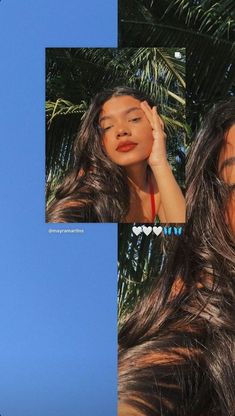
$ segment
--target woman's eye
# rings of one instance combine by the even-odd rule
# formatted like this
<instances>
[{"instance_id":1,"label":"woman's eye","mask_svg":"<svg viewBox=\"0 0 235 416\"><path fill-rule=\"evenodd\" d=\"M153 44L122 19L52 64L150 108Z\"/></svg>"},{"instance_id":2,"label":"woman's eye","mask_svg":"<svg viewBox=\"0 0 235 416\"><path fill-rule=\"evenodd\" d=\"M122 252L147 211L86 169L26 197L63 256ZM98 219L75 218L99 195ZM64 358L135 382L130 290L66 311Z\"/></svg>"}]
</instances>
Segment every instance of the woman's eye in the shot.
<instances>
[{"instance_id":1,"label":"woman's eye","mask_svg":"<svg viewBox=\"0 0 235 416\"><path fill-rule=\"evenodd\" d=\"M133 118L129 121L136 122L137 122L141 120L141 117L136 117L134 118Z\"/></svg>"},{"instance_id":2,"label":"woman's eye","mask_svg":"<svg viewBox=\"0 0 235 416\"><path fill-rule=\"evenodd\" d=\"M112 126L111 125L109 126L103 127L102 129L104 132L109 130L109 128L110 130Z\"/></svg>"}]
</instances>

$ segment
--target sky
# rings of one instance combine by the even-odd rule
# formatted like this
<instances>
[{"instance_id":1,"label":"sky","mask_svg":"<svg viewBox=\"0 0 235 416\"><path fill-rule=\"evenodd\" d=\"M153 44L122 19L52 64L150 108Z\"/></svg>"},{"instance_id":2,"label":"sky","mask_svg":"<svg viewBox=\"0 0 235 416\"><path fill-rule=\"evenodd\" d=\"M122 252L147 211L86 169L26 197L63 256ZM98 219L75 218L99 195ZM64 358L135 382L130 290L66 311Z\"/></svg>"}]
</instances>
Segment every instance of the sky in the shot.
<instances>
[{"instance_id":1,"label":"sky","mask_svg":"<svg viewBox=\"0 0 235 416\"><path fill-rule=\"evenodd\" d=\"M44 112L45 90L45 47L117 47L117 3L113 0L72 1L48 0L32 1L1 0L0 5L0 74L1 78L0 97L0 136L1 140L0 165L1 198L0 287L0 416L108 416L116 414L117 375L116 311L117 255L117 228L115 224L56 224L44 224L45 202L44 196L45 176L45 116ZM77 229L75 233L61 231L65 229ZM50 231L60 229L61 233Z\"/></svg>"}]
</instances>

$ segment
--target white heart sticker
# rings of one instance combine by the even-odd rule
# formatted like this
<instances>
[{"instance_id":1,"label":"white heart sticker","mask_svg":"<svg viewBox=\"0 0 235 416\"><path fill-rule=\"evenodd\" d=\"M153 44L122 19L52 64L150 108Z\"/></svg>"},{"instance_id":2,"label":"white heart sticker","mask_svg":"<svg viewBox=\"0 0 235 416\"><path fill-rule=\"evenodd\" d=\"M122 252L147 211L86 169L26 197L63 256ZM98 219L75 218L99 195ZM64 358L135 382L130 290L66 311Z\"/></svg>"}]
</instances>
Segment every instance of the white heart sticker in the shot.
<instances>
[{"instance_id":1,"label":"white heart sticker","mask_svg":"<svg viewBox=\"0 0 235 416\"><path fill-rule=\"evenodd\" d=\"M134 226L132 227L132 231L137 237L142 231L142 227L140 226L136 227L138 226Z\"/></svg>"},{"instance_id":2,"label":"white heart sticker","mask_svg":"<svg viewBox=\"0 0 235 416\"><path fill-rule=\"evenodd\" d=\"M157 226L159 227L155 226L153 227L153 231L158 237L160 235L163 229L161 226Z\"/></svg>"},{"instance_id":3,"label":"white heart sticker","mask_svg":"<svg viewBox=\"0 0 235 416\"><path fill-rule=\"evenodd\" d=\"M152 231L152 227L151 226L145 227L147 226L143 226L143 231L147 237Z\"/></svg>"}]
</instances>

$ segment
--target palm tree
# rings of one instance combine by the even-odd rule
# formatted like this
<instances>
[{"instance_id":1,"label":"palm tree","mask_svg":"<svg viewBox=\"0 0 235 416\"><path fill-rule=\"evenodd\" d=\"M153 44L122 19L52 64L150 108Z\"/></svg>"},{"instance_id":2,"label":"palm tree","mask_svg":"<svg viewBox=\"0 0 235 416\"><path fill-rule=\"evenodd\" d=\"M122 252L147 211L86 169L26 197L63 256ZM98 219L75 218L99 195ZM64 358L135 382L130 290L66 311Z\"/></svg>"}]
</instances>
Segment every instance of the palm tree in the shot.
<instances>
[{"instance_id":1,"label":"palm tree","mask_svg":"<svg viewBox=\"0 0 235 416\"><path fill-rule=\"evenodd\" d=\"M219 2L211 0L133 0L127 1L119 0L119 46L148 47L185 47L187 52L187 74L186 78L187 88L187 108L188 120L193 132L200 122L200 118L213 103L235 93L235 7L234 0L226 0Z\"/></svg>"}]
</instances>

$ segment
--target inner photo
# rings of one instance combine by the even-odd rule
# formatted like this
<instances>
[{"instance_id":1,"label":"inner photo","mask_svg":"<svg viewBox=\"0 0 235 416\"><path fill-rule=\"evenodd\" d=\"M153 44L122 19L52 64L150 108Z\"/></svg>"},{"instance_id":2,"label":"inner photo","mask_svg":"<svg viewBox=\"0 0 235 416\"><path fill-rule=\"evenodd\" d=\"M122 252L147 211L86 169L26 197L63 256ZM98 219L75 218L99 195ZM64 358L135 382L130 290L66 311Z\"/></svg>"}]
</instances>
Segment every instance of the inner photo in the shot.
<instances>
[{"instance_id":1,"label":"inner photo","mask_svg":"<svg viewBox=\"0 0 235 416\"><path fill-rule=\"evenodd\" d=\"M187 141L188 127L185 118L185 48L100 48L96 49L80 48L48 48L46 54L46 222L55 223L84 223L97 222L169 224L185 223L185 155L188 146Z\"/></svg>"}]
</instances>

